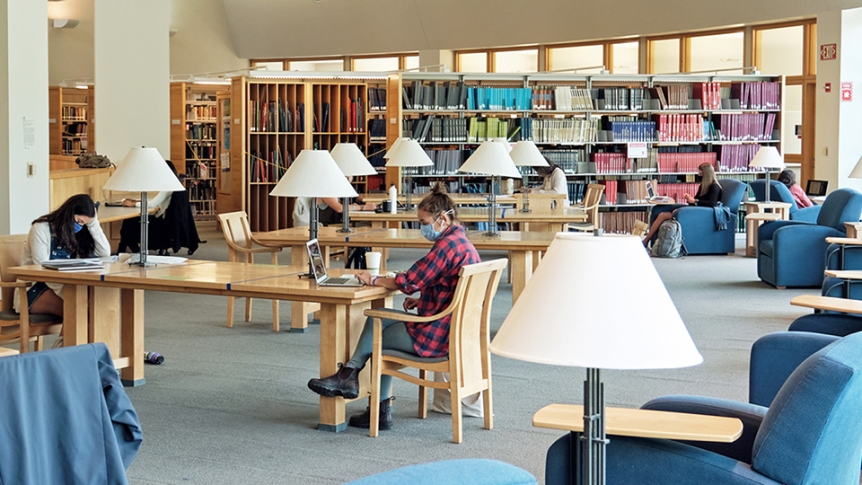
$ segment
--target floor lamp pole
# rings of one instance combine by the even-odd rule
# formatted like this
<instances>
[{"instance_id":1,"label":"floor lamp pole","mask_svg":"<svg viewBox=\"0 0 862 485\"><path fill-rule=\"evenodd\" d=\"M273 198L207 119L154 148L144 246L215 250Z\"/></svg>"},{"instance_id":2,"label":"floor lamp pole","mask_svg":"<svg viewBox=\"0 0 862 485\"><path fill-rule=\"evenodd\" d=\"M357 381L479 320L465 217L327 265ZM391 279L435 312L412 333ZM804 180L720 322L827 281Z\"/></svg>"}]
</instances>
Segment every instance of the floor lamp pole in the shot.
<instances>
[{"instance_id":1,"label":"floor lamp pole","mask_svg":"<svg viewBox=\"0 0 862 485\"><path fill-rule=\"evenodd\" d=\"M140 218L140 234L141 238L140 245L140 250L138 262L134 264L146 267L148 265L147 261L148 245L148 219L147 192L142 192L141 194L140 211L141 209Z\"/></svg>"},{"instance_id":2,"label":"floor lamp pole","mask_svg":"<svg viewBox=\"0 0 862 485\"><path fill-rule=\"evenodd\" d=\"M599 369L593 368L587 368L587 375L584 385L584 430L581 436L582 446L581 476L583 485L604 485L606 481L606 447L608 440L606 439L604 417L604 391Z\"/></svg>"},{"instance_id":3,"label":"floor lamp pole","mask_svg":"<svg viewBox=\"0 0 862 485\"><path fill-rule=\"evenodd\" d=\"M771 182L771 177L770 172L771 172L769 168L766 169L765 192L765 197L764 201L768 203L770 202Z\"/></svg>"},{"instance_id":4,"label":"floor lamp pole","mask_svg":"<svg viewBox=\"0 0 862 485\"><path fill-rule=\"evenodd\" d=\"M342 228L336 232L343 233L349 233L353 232L349 224L349 216L350 198L342 198L342 209L343 221Z\"/></svg>"},{"instance_id":5,"label":"floor lamp pole","mask_svg":"<svg viewBox=\"0 0 862 485\"><path fill-rule=\"evenodd\" d=\"M310 200L309 229L309 241L318 238L318 206L316 197L312 197ZM305 276L312 278L314 277L311 261L309 257L308 266L308 272Z\"/></svg>"}]
</instances>

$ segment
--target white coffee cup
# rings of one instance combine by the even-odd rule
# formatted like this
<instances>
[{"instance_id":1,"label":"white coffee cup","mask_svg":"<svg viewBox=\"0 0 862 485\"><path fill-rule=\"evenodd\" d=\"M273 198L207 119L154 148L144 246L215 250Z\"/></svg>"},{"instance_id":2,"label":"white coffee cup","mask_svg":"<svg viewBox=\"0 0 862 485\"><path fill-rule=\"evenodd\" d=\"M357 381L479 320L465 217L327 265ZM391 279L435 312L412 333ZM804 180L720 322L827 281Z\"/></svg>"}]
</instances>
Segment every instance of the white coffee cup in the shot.
<instances>
[{"instance_id":1,"label":"white coffee cup","mask_svg":"<svg viewBox=\"0 0 862 485\"><path fill-rule=\"evenodd\" d=\"M382 256L382 252L367 252L365 255L366 265L367 271L372 275L379 275L380 265Z\"/></svg>"}]
</instances>

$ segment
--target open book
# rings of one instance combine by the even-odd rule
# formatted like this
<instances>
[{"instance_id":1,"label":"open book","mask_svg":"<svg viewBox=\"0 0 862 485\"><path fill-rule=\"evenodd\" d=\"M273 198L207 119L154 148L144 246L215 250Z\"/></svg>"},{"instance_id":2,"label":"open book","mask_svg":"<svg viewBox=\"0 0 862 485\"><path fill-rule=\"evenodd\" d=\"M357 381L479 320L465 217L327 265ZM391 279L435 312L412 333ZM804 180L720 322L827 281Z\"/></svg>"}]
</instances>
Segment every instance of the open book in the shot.
<instances>
[{"instance_id":1,"label":"open book","mask_svg":"<svg viewBox=\"0 0 862 485\"><path fill-rule=\"evenodd\" d=\"M61 259L46 261L41 265L45 268L52 269L64 272L75 272L98 271L103 270L106 268L102 261L98 259Z\"/></svg>"}]
</instances>

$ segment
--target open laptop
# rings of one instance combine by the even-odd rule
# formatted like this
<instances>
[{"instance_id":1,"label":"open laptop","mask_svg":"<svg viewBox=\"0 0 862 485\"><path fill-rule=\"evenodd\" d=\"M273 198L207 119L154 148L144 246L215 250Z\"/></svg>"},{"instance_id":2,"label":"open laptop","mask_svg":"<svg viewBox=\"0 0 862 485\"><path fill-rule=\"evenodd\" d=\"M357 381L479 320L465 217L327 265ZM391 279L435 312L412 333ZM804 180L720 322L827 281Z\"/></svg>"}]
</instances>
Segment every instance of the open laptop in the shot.
<instances>
[{"instance_id":1,"label":"open laptop","mask_svg":"<svg viewBox=\"0 0 862 485\"><path fill-rule=\"evenodd\" d=\"M328 276L319 244L317 239L312 239L306 243L309 259L311 263L312 271L319 286L325 286L361 287L364 284L354 276L350 275L334 278Z\"/></svg>"},{"instance_id":2,"label":"open laptop","mask_svg":"<svg viewBox=\"0 0 862 485\"><path fill-rule=\"evenodd\" d=\"M828 181L818 180L808 180L806 190L806 194L810 197L821 197L826 195L827 189Z\"/></svg>"},{"instance_id":3,"label":"open laptop","mask_svg":"<svg viewBox=\"0 0 862 485\"><path fill-rule=\"evenodd\" d=\"M672 199L670 197L660 196L656 194L652 185L651 181L647 180L645 182L648 199L647 197L647 202L653 202L657 203L664 202L668 202Z\"/></svg>"}]
</instances>

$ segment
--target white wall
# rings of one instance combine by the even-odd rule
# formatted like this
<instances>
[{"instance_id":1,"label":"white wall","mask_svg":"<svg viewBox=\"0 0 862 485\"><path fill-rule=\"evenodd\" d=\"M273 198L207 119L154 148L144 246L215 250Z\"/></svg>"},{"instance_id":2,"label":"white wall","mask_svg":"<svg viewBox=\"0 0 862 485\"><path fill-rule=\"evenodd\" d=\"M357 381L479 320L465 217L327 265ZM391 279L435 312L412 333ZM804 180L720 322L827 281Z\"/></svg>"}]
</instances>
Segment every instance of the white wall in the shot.
<instances>
[{"instance_id":1,"label":"white wall","mask_svg":"<svg viewBox=\"0 0 862 485\"><path fill-rule=\"evenodd\" d=\"M169 61L170 57L168 36L169 24L169 0L95 0L95 123L98 151L116 162L120 162L132 146L155 146L166 159L170 157L170 124Z\"/></svg>"},{"instance_id":2,"label":"white wall","mask_svg":"<svg viewBox=\"0 0 862 485\"><path fill-rule=\"evenodd\" d=\"M76 79L94 79L94 0L64 0L66 1L48 2L48 19L74 19L80 21L76 27L60 29L48 28L49 66L49 85L57 87L63 80Z\"/></svg>"},{"instance_id":3,"label":"white wall","mask_svg":"<svg viewBox=\"0 0 862 485\"><path fill-rule=\"evenodd\" d=\"M36 1L0 0L0 85L0 234L27 233L32 220L48 212L48 77L47 2ZM35 165L35 176L27 176L27 164Z\"/></svg>"}]
</instances>

